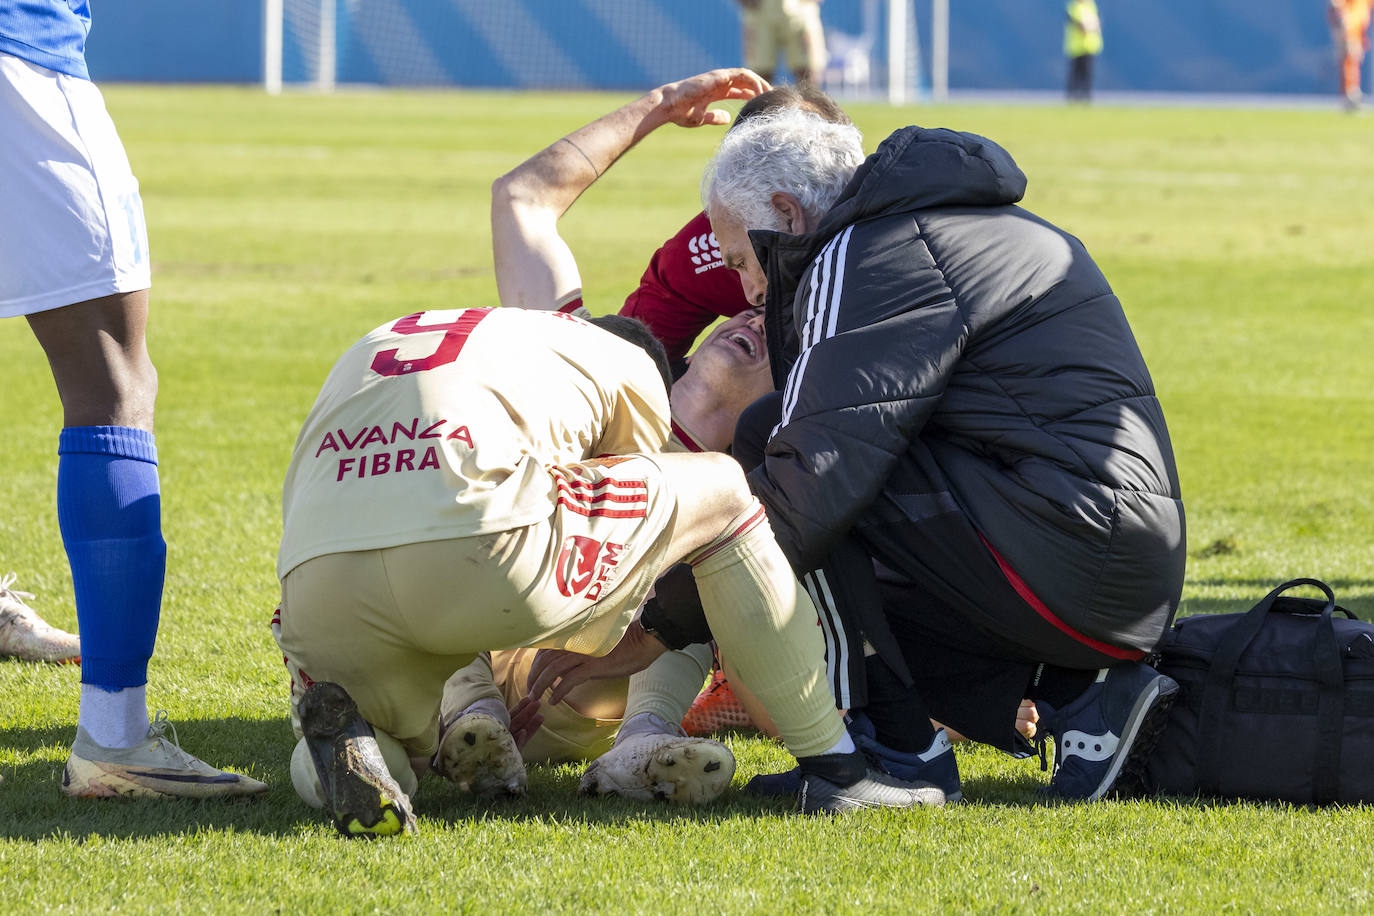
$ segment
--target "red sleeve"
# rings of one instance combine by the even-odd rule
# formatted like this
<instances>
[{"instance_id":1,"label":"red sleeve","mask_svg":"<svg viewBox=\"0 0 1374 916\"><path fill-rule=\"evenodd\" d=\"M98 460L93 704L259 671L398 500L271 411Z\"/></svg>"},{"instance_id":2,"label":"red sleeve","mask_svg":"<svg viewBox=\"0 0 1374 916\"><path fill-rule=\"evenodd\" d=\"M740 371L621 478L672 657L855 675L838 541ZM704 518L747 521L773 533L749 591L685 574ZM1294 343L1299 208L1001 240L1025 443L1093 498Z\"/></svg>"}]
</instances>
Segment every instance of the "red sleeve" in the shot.
<instances>
[{"instance_id":1,"label":"red sleeve","mask_svg":"<svg viewBox=\"0 0 1374 916\"><path fill-rule=\"evenodd\" d=\"M620 313L643 321L665 346L670 362L684 357L698 335L718 317L732 317L748 308L738 275L725 267L705 213L697 215L654 253L637 289L628 296Z\"/></svg>"}]
</instances>

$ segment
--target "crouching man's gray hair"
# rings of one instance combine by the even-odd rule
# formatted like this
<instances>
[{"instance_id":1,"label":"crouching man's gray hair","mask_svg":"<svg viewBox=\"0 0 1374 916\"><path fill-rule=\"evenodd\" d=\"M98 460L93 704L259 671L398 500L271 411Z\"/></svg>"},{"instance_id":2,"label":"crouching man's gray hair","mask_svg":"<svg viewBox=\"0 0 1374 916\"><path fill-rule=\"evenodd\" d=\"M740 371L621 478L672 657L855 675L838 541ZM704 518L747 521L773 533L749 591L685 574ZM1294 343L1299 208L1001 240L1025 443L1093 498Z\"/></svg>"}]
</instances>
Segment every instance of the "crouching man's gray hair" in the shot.
<instances>
[{"instance_id":1,"label":"crouching man's gray hair","mask_svg":"<svg viewBox=\"0 0 1374 916\"><path fill-rule=\"evenodd\" d=\"M797 198L812 226L829 209L864 158L861 133L853 125L832 123L809 111L791 108L756 115L735 125L725 137L702 177L702 197L705 209L722 208L750 229L783 229L781 217L770 202L774 193L785 192Z\"/></svg>"}]
</instances>

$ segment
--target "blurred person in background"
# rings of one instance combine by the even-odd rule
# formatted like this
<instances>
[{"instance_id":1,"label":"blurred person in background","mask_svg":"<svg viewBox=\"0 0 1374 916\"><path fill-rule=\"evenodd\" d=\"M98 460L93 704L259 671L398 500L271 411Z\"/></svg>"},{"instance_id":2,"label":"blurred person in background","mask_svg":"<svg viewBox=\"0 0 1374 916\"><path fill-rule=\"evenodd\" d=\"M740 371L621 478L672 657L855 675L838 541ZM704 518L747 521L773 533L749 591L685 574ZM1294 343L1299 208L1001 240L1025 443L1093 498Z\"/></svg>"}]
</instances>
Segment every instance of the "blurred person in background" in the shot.
<instances>
[{"instance_id":1,"label":"blurred person in background","mask_svg":"<svg viewBox=\"0 0 1374 916\"><path fill-rule=\"evenodd\" d=\"M1068 101L1087 102L1091 100L1094 58L1104 49L1100 18L1095 0L1071 0L1067 5L1064 39L1064 51L1069 63L1067 86Z\"/></svg>"},{"instance_id":2,"label":"blurred person in background","mask_svg":"<svg viewBox=\"0 0 1374 916\"><path fill-rule=\"evenodd\" d=\"M820 0L739 0L743 30L745 65L772 83L780 53L796 81L803 84L815 82L824 70L827 58L820 12Z\"/></svg>"},{"instance_id":3,"label":"blurred person in background","mask_svg":"<svg viewBox=\"0 0 1374 916\"><path fill-rule=\"evenodd\" d=\"M248 777L219 771L181 750L162 715L150 723L146 705L147 672L159 622L167 549L161 532L160 489L153 429L157 376L145 344L150 278L146 229L138 184L99 91L90 80L84 55L91 14L86 0L37 3L26 0L0 0L0 283L0 317L24 316L47 356L64 412L58 447L57 513L74 585L80 640L44 625L11 587L12 576L0 581L0 654L50 661L80 658L82 681L76 738L62 777L62 790L73 797L210 797L261 793L268 787Z\"/></svg>"},{"instance_id":4,"label":"blurred person in background","mask_svg":"<svg viewBox=\"0 0 1374 916\"><path fill-rule=\"evenodd\" d=\"M1341 66L1341 86L1347 111L1358 111L1362 105L1362 67L1364 56L1369 48L1369 29L1371 14L1371 0L1330 0L1328 14L1333 30L1333 36Z\"/></svg>"}]
</instances>

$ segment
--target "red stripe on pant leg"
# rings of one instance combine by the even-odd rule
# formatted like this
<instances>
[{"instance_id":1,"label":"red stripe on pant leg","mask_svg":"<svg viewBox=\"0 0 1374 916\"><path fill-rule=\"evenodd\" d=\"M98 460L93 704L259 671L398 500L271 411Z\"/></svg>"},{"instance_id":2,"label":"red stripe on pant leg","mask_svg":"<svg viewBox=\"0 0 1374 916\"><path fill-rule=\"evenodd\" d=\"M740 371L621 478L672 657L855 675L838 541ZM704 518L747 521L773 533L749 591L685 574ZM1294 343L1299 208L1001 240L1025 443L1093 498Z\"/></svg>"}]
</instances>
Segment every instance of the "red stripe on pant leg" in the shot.
<instances>
[{"instance_id":1,"label":"red stripe on pant leg","mask_svg":"<svg viewBox=\"0 0 1374 916\"><path fill-rule=\"evenodd\" d=\"M979 537L996 561L1005 578L1022 599L1046 621L1076 641L1112 658L1127 660L1141 660L1145 655L1144 651L1123 649L1106 644L1078 632L1056 616L1032 591L980 532Z\"/></svg>"}]
</instances>

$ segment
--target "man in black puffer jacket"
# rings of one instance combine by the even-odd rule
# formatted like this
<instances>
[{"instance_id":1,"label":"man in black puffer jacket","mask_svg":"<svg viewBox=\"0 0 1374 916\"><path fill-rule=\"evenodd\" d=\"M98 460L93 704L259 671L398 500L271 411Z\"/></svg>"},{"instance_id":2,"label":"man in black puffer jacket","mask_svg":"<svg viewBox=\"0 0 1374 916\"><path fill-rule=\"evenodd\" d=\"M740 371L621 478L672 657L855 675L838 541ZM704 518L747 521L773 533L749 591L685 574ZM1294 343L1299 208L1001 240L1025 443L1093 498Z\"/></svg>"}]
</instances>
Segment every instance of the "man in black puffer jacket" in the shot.
<instances>
[{"instance_id":1,"label":"man in black puffer jacket","mask_svg":"<svg viewBox=\"0 0 1374 916\"><path fill-rule=\"evenodd\" d=\"M1180 597L1185 559L1184 514L1169 435L1148 371L1116 295L1078 240L1018 206L1027 179L1003 148L971 133L910 127L895 132L864 162L857 130L786 110L738 127L726 138L707 172L702 193L727 266L738 270L751 301L765 304L772 366L780 391L747 412L735 449L790 561L818 593L845 591L847 606L825 624L832 646L866 659L867 733L898 775L930 778L931 760L953 765L942 736L924 728L927 713L980 741L1016 750L1012 726L1021 697L1031 696L1057 746L1052 791L1073 798L1099 798L1146 752L1178 686L1140 662L1166 630ZM861 581L876 566L877 588Z\"/></svg>"}]
</instances>

